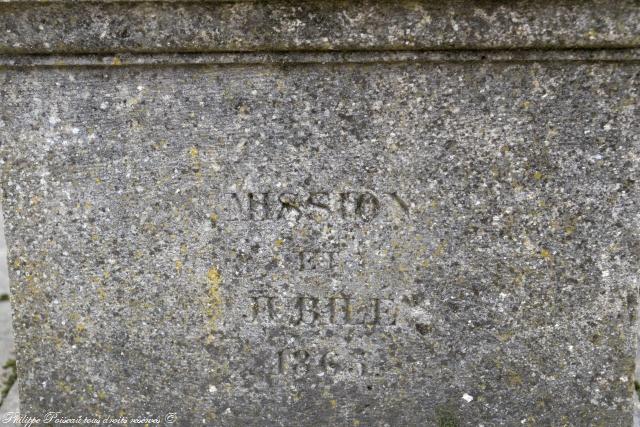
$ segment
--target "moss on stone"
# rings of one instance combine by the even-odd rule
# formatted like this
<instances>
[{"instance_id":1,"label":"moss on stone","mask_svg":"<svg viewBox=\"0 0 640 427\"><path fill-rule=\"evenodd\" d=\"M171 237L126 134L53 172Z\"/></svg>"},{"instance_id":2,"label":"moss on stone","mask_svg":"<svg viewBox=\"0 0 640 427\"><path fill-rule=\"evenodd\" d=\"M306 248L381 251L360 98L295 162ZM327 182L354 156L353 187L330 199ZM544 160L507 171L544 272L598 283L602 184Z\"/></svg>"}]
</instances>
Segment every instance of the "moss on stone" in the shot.
<instances>
[{"instance_id":1,"label":"moss on stone","mask_svg":"<svg viewBox=\"0 0 640 427\"><path fill-rule=\"evenodd\" d=\"M459 427L460 423L457 415L455 411L451 407L447 406L441 406L436 409L436 419L438 427Z\"/></svg>"},{"instance_id":2,"label":"moss on stone","mask_svg":"<svg viewBox=\"0 0 640 427\"><path fill-rule=\"evenodd\" d=\"M16 359L8 359L3 366L3 369L9 370L9 373L7 377L4 381L2 385L2 389L0 391L0 405L6 397L15 383L17 379Z\"/></svg>"}]
</instances>

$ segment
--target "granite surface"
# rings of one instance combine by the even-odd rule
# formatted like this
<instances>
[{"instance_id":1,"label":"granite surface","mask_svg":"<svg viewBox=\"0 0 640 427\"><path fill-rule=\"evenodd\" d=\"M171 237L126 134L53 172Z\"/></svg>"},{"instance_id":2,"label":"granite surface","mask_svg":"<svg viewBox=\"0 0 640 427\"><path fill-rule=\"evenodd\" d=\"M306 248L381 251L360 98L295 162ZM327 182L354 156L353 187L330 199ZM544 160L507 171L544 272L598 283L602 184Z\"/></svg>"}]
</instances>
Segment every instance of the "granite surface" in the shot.
<instances>
[{"instance_id":1,"label":"granite surface","mask_svg":"<svg viewBox=\"0 0 640 427\"><path fill-rule=\"evenodd\" d=\"M638 187L640 62L633 48L582 59L551 35L553 52L492 54L455 52L447 59L416 53L401 57L375 52L349 55L304 53L305 59L279 63L270 53L234 63L215 63L216 52L201 64L125 63L117 56L105 63L91 56L69 58L58 64L41 58L10 57L0 72L0 157L23 415L36 416L55 410L66 416L149 418L165 425L442 425L628 425L632 424L638 285L639 230ZM602 20L612 28L624 28L635 3L599 10L620 20ZM612 46L639 39L637 30L621 34L608 31ZM48 2L41 7L75 7ZM577 2L562 6L582 11Z\"/></svg>"},{"instance_id":2,"label":"granite surface","mask_svg":"<svg viewBox=\"0 0 640 427\"><path fill-rule=\"evenodd\" d=\"M640 42L640 4L635 0L587 0L499 1L483 0L417 1L413 0L379 1L308 0L304 1L273 0L265 1L86 1L64 0L37 2L10 1L0 4L0 53L24 53L185 52L328 50L387 50L465 48L539 48L556 47L579 48L614 48L637 47Z\"/></svg>"}]
</instances>

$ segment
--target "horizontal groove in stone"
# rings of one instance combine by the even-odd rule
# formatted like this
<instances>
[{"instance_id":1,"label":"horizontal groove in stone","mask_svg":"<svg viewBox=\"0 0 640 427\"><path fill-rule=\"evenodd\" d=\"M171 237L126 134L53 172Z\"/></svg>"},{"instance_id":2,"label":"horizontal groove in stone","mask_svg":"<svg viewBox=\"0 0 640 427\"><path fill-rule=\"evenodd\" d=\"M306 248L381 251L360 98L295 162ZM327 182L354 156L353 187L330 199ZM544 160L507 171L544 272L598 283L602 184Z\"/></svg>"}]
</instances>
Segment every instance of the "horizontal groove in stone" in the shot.
<instances>
[{"instance_id":1,"label":"horizontal groove in stone","mask_svg":"<svg viewBox=\"0 0 640 427\"><path fill-rule=\"evenodd\" d=\"M405 62L542 62L558 61L579 62L640 62L640 49L604 49L600 50L530 50L474 51L384 51L370 52L364 51L342 52L281 52L259 53L136 54L106 55L0 55L0 67L24 68L35 67L61 67L88 66L115 67L157 65L274 64L309 63L382 63Z\"/></svg>"},{"instance_id":2,"label":"horizontal groove in stone","mask_svg":"<svg viewBox=\"0 0 640 427\"><path fill-rule=\"evenodd\" d=\"M174 52L299 51L474 49L543 48L548 49L577 48L640 47L640 3L634 0L608 1L602 0L526 1L507 2L458 0L449 2L431 1L313 1L293 2L276 0L261 2L221 2L217 1L171 2L2 2L0 8L0 54L116 53Z\"/></svg>"}]
</instances>

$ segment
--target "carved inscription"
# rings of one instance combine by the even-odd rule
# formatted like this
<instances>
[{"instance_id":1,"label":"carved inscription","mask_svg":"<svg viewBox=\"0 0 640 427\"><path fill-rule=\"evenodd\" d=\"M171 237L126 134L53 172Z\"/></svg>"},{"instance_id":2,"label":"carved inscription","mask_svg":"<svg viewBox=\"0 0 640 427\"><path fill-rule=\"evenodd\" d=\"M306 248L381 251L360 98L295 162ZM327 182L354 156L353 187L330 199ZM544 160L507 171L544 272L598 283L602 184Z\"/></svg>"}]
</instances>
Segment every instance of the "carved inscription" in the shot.
<instances>
[{"instance_id":1,"label":"carved inscription","mask_svg":"<svg viewBox=\"0 0 640 427\"><path fill-rule=\"evenodd\" d=\"M258 323L269 321L283 322L292 326L305 325L309 326L320 325L350 325L373 326L392 326L396 324L397 316L397 310L393 300L384 298L357 298L347 295L341 295L325 297L321 297L302 295L293 298L285 299L268 295L256 294L251 296L250 314L253 322Z\"/></svg>"},{"instance_id":2,"label":"carved inscription","mask_svg":"<svg viewBox=\"0 0 640 427\"><path fill-rule=\"evenodd\" d=\"M297 338L303 329L326 330L326 337L343 334L376 333L399 326L417 327L416 318L404 316L399 319L401 301L397 294L392 298L379 295L359 295L347 291L324 294L298 290L298 294L279 294L265 286L257 286L256 291L250 291L241 321L248 327L266 332L272 328L278 335L290 333L291 337L286 341L285 348L274 349L273 372L287 378L299 378L309 375L320 376L347 373L351 376L373 375L381 366L377 357L360 348L344 349L326 348L324 343L317 346ZM302 221L329 221L337 225L404 219L409 218L415 205L395 191L374 191L363 189L350 191L284 191L260 190L245 192L230 191L219 196L215 209L220 221L257 222L280 221L292 224ZM324 244L319 247L312 243L291 247L279 245L277 250L289 274L296 272L302 277L311 277L315 280L324 277L338 278L341 271L365 268L367 256L362 253L360 243L351 246ZM287 291L297 287L286 286ZM309 289L310 281L304 288Z\"/></svg>"},{"instance_id":3,"label":"carved inscription","mask_svg":"<svg viewBox=\"0 0 640 427\"><path fill-rule=\"evenodd\" d=\"M362 361L346 358L333 351L317 351L302 349L288 348L279 351L277 354L277 373L282 375L289 374L296 377L300 377L309 374L323 374L334 375L340 372L348 372L362 377L368 373L366 364Z\"/></svg>"},{"instance_id":4,"label":"carved inscription","mask_svg":"<svg viewBox=\"0 0 640 427\"><path fill-rule=\"evenodd\" d=\"M326 191L303 193L265 191L261 192L235 193L237 192L224 193L219 204L221 212L221 219L231 221L299 220L304 217L318 220L339 219L343 220L368 222L384 214L395 212L401 215L409 216L411 206L395 192L386 192L376 193L369 191L330 192Z\"/></svg>"}]
</instances>

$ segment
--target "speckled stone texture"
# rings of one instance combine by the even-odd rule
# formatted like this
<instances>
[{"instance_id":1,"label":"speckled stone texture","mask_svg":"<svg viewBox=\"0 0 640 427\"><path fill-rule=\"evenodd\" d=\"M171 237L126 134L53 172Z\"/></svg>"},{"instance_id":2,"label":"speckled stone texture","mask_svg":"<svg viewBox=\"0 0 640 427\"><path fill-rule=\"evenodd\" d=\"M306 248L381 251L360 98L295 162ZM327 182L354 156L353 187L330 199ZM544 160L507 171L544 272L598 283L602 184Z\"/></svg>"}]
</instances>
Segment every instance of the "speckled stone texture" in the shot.
<instances>
[{"instance_id":1,"label":"speckled stone texture","mask_svg":"<svg viewBox=\"0 0 640 427\"><path fill-rule=\"evenodd\" d=\"M416 1L412 0L380 1L345 0L270 1L231 1L225 0L203 1L92 1L61 0L38 2L10 1L0 4L0 53L90 53L119 51L136 52L157 52L337 50L426 49L459 48L570 47L615 48L637 46L640 41L640 7L637 0L584 0L501 1L483 0Z\"/></svg>"},{"instance_id":2,"label":"speckled stone texture","mask_svg":"<svg viewBox=\"0 0 640 427\"><path fill-rule=\"evenodd\" d=\"M54 410L67 415L164 417L175 412L177 425L336 425L343 426L484 425L577 425L627 426L632 424L639 241L638 181L640 68L637 52L630 48L614 59L545 58L517 52L493 61L492 53L431 60L426 55L392 60L373 51L354 61L339 53L318 61L314 52L284 65L266 54L244 62L170 65L125 65L117 56L110 64L74 65L74 57L56 65L37 58L6 58L0 74L2 185L14 309L22 413L33 417ZM601 13L638 12L630 6Z\"/></svg>"}]
</instances>

